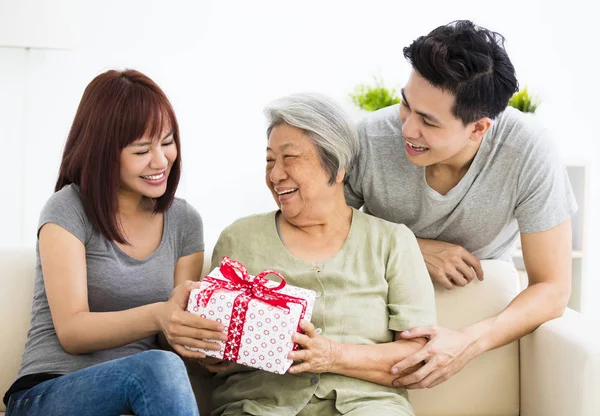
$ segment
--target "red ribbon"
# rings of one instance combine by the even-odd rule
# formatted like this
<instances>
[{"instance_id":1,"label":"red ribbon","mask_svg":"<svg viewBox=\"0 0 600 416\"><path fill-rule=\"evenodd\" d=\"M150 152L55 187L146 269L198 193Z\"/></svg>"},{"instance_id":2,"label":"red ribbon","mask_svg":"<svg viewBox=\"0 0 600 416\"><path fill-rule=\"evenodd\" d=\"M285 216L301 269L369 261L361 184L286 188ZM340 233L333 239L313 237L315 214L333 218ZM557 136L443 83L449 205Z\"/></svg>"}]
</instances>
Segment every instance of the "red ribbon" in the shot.
<instances>
[{"instance_id":1,"label":"red ribbon","mask_svg":"<svg viewBox=\"0 0 600 416\"><path fill-rule=\"evenodd\" d=\"M228 337L223 354L223 358L231 361L236 362L238 357L247 310L250 299L256 299L273 306L289 311L288 302L300 304L302 308L300 319L304 317L307 306L306 300L277 292L286 285L286 281L279 272L272 270L265 270L254 277L250 276L245 266L224 256L220 268L221 274L228 280L222 280L208 276L202 281L212 284L197 295L197 306L206 306L216 290L243 291L234 300L228 333ZM282 279L278 286L270 288L265 284L270 281L264 277L272 273ZM297 349L296 343L293 350ZM298 323L298 332L300 328Z\"/></svg>"}]
</instances>

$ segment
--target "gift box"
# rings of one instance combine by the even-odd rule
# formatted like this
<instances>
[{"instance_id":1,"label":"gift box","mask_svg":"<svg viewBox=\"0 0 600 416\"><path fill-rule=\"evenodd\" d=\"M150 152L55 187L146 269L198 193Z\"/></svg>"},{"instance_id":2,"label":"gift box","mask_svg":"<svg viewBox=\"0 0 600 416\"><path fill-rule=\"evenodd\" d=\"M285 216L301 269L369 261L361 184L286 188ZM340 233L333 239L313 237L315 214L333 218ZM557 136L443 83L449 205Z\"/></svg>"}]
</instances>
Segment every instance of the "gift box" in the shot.
<instances>
[{"instance_id":1,"label":"gift box","mask_svg":"<svg viewBox=\"0 0 600 416\"><path fill-rule=\"evenodd\" d=\"M227 341L207 340L221 345L221 351L185 347L191 350L204 352L208 356L226 360L279 374L285 373L294 361L287 358L288 353L299 346L292 341L292 335L296 332L301 332L299 325L301 318L310 321L315 299L315 291L288 285L281 274L272 270L266 270L255 276L248 274L245 266L224 256L221 264L202 280L200 289L191 290L187 310L192 313L221 323L227 328ZM264 278L272 273L282 281L277 282Z\"/></svg>"}]
</instances>

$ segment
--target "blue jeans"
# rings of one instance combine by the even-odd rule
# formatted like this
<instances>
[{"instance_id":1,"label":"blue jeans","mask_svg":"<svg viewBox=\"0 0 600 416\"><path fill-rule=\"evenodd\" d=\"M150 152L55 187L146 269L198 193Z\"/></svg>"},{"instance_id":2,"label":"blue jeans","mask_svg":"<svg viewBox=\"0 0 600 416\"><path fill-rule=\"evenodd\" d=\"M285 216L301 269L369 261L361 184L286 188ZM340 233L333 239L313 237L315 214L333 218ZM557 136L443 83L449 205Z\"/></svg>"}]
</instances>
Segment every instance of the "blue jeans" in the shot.
<instances>
[{"instance_id":1,"label":"blue jeans","mask_svg":"<svg viewBox=\"0 0 600 416\"><path fill-rule=\"evenodd\" d=\"M55 416L78 415L95 416L131 414L140 415L195 415L199 416L198 408L184 363L175 353L159 350L151 350L100 364L41 383L31 389L14 393L9 399L6 416L34 415Z\"/></svg>"}]
</instances>

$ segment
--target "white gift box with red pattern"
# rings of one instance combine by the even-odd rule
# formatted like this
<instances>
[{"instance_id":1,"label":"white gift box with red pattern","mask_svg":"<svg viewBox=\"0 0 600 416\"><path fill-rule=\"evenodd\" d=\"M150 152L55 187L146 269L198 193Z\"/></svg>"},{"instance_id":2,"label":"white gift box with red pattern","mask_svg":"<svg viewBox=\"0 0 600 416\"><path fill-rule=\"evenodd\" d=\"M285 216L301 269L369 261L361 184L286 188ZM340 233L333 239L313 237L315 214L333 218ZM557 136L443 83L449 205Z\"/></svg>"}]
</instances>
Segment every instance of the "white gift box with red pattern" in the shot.
<instances>
[{"instance_id":1,"label":"white gift box with red pattern","mask_svg":"<svg viewBox=\"0 0 600 416\"><path fill-rule=\"evenodd\" d=\"M221 351L185 347L191 350L204 352L208 356L230 361L279 374L285 373L294 361L287 358L288 353L299 347L292 340L292 335L296 332L300 332L299 323L302 318L310 321L315 299L315 291L288 285L282 275L272 270L266 270L255 276L249 275L243 265L224 256L221 264L202 280L200 289L192 290L188 303L187 311L221 323L227 328L227 341L209 340L221 345ZM264 278L272 273L281 279L280 283Z\"/></svg>"}]
</instances>

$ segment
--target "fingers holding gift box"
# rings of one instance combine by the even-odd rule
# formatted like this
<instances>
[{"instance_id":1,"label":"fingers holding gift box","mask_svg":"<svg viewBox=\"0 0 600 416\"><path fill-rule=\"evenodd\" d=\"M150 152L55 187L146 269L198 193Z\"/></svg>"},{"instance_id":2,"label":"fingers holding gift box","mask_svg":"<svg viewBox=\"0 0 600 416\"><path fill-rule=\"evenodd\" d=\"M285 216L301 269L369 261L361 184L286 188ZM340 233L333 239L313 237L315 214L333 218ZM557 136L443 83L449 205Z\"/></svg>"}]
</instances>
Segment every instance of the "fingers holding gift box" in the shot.
<instances>
[{"instance_id":1,"label":"fingers holding gift box","mask_svg":"<svg viewBox=\"0 0 600 416\"><path fill-rule=\"evenodd\" d=\"M221 323L227 328L227 338L224 342L217 339L210 339L223 348L218 351L186 344L188 349L202 352L209 356L230 361L279 374L285 373L293 362L287 355L298 347L292 340L292 336L300 330L300 319L310 320L315 299L315 292L286 284L285 279L276 271L266 270L255 276L249 275L246 269L243 265L224 256L220 267L214 269L201 283L200 288L191 290L187 310L192 314ZM282 279L279 283L266 279L268 274L273 274Z\"/></svg>"},{"instance_id":2,"label":"fingers holding gift box","mask_svg":"<svg viewBox=\"0 0 600 416\"><path fill-rule=\"evenodd\" d=\"M217 350L221 348L217 343L204 341L207 339L218 339L227 340L227 335L223 332L225 328L221 323L190 314L185 310L186 308L190 293L196 288L200 287L200 283L188 281L179 285L173 290L169 299L164 305L164 307L158 317L159 324L166 340L177 353L182 356L188 358L204 358L205 354L200 352L194 351L184 348L185 345L189 345L199 348L203 348L209 350Z\"/></svg>"},{"instance_id":3,"label":"fingers holding gift box","mask_svg":"<svg viewBox=\"0 0 600 416\"><path fill-rule=\"evenodd\" d=\"M302 334L294 334L293 339L300 347L300 351L294 351L289 353L288 357L293 360L298 362L289 369L289 373L296 374L304 372L320 373L331 372L337 357L341 353L339 344L324 337L316 330L313 324L305 320L301 320L300 325L304 333Z\"/></svg>"},{"instance_id":4,"label":"fingers holding gift box","mask_svg":"<svg viewBox=\"0 0 600 416\"><path fill-rule=\"evenodd\" d=\"M190 346L197 349L216 350L222 349L218 343L208 340L226 340L227 335L219 329L223 326L217 326L215 321L207 319L184 312L180 314L178 313L172 316L171 324L169 328L170 334L169 342L173 344Z\"/></svg>"}]
</instances>

